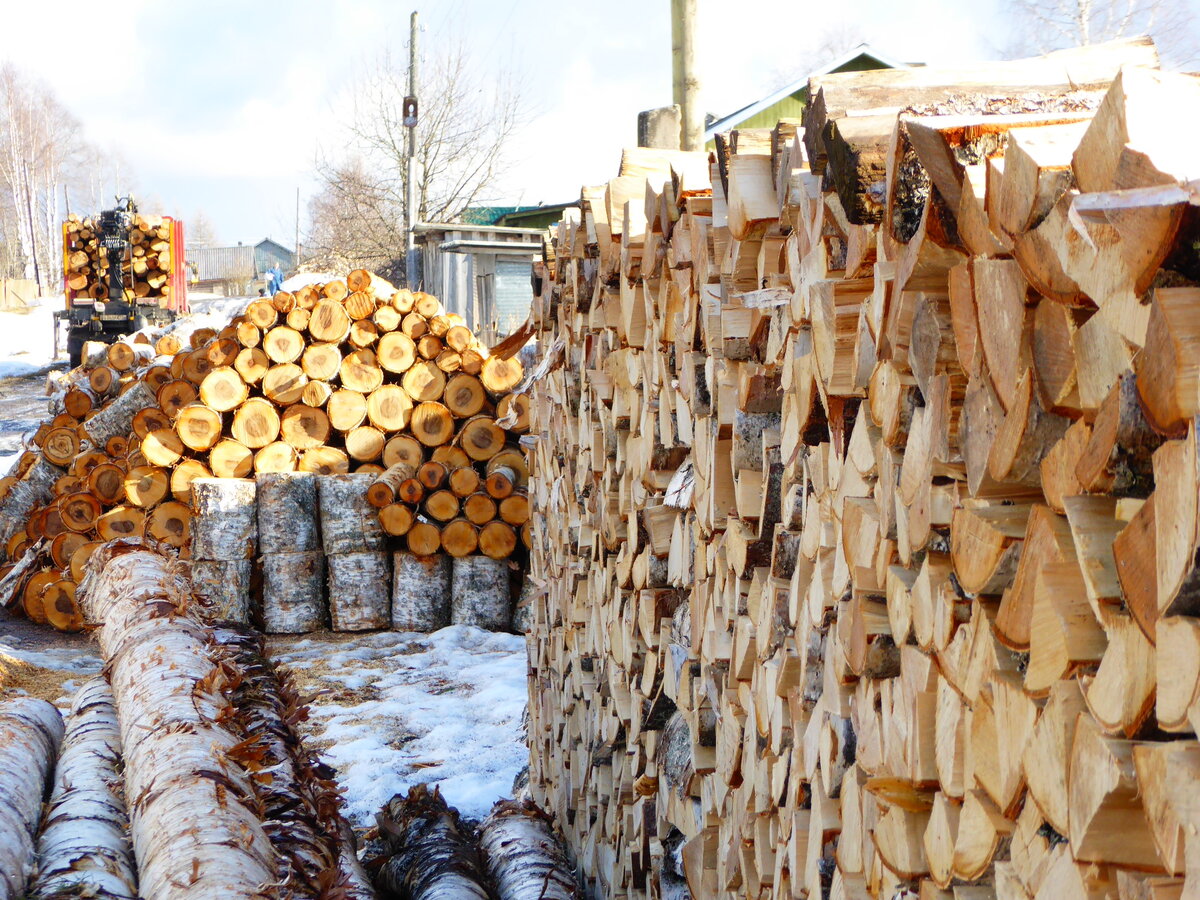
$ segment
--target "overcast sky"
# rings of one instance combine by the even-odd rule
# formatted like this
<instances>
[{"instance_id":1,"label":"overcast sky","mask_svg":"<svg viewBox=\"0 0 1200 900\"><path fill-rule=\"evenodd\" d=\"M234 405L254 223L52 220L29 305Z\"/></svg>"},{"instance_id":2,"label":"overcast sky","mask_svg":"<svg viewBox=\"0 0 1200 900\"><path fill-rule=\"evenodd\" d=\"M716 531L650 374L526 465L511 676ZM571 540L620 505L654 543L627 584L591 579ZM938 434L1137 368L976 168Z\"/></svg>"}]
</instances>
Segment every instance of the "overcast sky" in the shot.
<instances>
[{"instance_id":1,"label":"overcast sky","mask_svg":"<svg viewBox=\"0 0 1200 900\"><path fill-rule=\"evenodd\" d=\"M203 210L224 243L272 238L293 245L297 188L303 205L313 190L315 149L337 150L338 124L356 69L387 45L405 55L411 6L394 0L153 0L125 0L86 11L60 0L0 0L4 15L0 55L47 80L81 121L88 139L119 154L135 174L139 190L185 219ZM602 182L615 174L621 147L634 143L637 111L671 102L669 0L436 0L416 5L422 17L422 43L429 47L457 27L484 72L514 66L524 78L531 120L515 141L504 193L511 204L576 200L581 184ZM705 109L720 116L758 99L779 84L780 76L808 60L823 31L852 23L880 50L904 60L947 63L992 56L1002 25L988 0L973 5L952 0L848 0L837 5L783 0L699 0L699 58Z\"/></svg>"}]
</instances>

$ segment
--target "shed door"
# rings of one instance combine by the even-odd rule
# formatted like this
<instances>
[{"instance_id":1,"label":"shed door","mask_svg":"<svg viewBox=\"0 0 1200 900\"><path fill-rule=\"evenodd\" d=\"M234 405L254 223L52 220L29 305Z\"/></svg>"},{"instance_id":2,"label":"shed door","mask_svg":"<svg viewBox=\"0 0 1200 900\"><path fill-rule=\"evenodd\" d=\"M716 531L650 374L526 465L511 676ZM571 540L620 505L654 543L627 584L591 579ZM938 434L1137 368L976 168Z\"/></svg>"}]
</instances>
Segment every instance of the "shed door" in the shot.
<instances>
[{"instance_id":1,"label":"shed door","mask_svg":"<svg viewBox=\"0 0 1200 900\"><path fill-rule=\"evenodd\" d=\"M494 285L496 332L498 336L503 336L511 333L525 321L529 314L532 298L531 274L532 264L528 259L506 259L502 257L497 259Z\"/></svg>"}]
</instances>

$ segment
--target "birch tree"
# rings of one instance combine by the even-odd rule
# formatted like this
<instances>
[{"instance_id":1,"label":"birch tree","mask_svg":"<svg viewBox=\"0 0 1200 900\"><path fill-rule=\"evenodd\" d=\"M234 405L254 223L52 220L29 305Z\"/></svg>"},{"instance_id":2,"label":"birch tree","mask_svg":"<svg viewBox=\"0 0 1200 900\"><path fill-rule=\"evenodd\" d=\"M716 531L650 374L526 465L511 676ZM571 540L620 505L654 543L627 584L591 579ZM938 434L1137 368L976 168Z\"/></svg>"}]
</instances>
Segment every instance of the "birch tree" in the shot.
<instances>
[{"instance_id":1,"label":"birch tree","mask_svg":"<svg viewBox=\"0 0 1200 900\"><path fill-rule=\"evenodd\" d=\"M1200 57L1196 50L1198 34L1194 18L1188 13L1187 0L1005 0L1001 9L1010 22L1012 41L1007 50L1009 56L1021 56L1137 36L1145 34L1153 37L1166 65L1177 67L1193 65Z\"/></svg>"},{"instance_id":2,"label":"birch tree","mask_svg":"<svg viewBox=\"0 0 1200 900\"><path fill-rule=\"evenodd\" d=\"M64 185L78 178L84 166L83 155L86 149L79 123L47 86L28 77L10 63L0 67L0 192L6 194L0 208L4 221L0 230L6 241L7 274L36 281L40 293L57 286L60 263L61 192Z\"/></svg>"},{"instance_id":3,"label":"birch tree","mask_svg":"<svg viewBox=\"0 0 1200 900\"><path fill-rule=\"evenodd\" d=\"M349 95L347 119L340 133L345 138L343 154L321 157L316 167L323 186L309 206L311 226L305 242L312 265L350 262L396 276L403 272L404 238L402 227L408 184L406 153L409 129L404 125L403 106L408 87L407 52L401 58L384 49L362 72ZM507 142L525 121L520 82L513 74L478 67L462 40L438 39L435 49L420 60L419 121L416 132L415 222L455 222L467 208L494 202L497 183L507 164Z\"/></svg>"}]
</instances>

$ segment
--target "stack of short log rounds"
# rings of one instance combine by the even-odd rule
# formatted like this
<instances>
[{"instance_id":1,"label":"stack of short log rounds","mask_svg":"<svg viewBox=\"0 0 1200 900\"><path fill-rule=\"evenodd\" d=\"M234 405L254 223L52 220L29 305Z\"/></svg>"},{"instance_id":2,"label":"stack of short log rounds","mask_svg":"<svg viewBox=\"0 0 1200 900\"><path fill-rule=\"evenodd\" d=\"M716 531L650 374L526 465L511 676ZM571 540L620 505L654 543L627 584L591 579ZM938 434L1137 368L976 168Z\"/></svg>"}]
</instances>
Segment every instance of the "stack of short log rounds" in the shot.
<instances>
[{"instance_id":1,"label":"stack of short log rounds","mask_svg":"<svg viewBox=\"0 0 1200 900\"><path fill-rule=\"evenodd\" d=\"M197 594L207 599L212 607L212 617L217 620L249 623L251 607L251 582L257 542L258 523L255 481L251 479L203 478L192 481L192 577Z\"/></svg>"},{"instance_id":2,"label":"stack of short log rounds","mask_svg":"<svg viewBox=\"0 0 1200 900\"><path fill-rule=\"evenodd\" d=\"M22 610L34 621L68 631L84 627L74 591L84 564L98 545L115 538L147 536L196 557L198 582L235 618L245 610L226 608L245 583L251 557L220 558L191 554L191 483L198 479L252 479L295 471L315 475L359 475L361 490L398 465L411 466L421 495L408 504L389 495L366 512L380 521L370 547L327 551L333 555L387 551L506 558L528 543L527 468L516 438L528 428L528 398L508 393L523 379L522 363L505 353L490 354L458 315L446 313L435 296L406 290L378 290L379 281L362 269L346 278L254 300L224 328L136 335L108 346L88 345L84 364L70 374L51 403L52 418L39 427L10 475L0 479L0 605ZM306 535L263 548L264 614L283 615L274 625L292 630L312 621L323 604L316 594L284 596L284 570L316 576L326 569L312 554L324 554L311 527ZM357 556L327 563L333 584L354 583L372 573L387 582L387 568ZM378 608L366 621L387 625ZM391 491L387 481L371 495Z\"/></svg>"},{"instance_id":3,"label":"stack of short log rounds","mask_svg":"<svg viewBox=\"0 0 1200 900\"><path fill-rule=\"evenodd\" d=\"M262 574L262 626L269 633L305 633L319 630L327 624L325 593L325 559L321 543L318 516L318 476L311 473L288 472L284 473L262 473L256 476L257 487L259 551Z\"/></svg>"}]
</instances>

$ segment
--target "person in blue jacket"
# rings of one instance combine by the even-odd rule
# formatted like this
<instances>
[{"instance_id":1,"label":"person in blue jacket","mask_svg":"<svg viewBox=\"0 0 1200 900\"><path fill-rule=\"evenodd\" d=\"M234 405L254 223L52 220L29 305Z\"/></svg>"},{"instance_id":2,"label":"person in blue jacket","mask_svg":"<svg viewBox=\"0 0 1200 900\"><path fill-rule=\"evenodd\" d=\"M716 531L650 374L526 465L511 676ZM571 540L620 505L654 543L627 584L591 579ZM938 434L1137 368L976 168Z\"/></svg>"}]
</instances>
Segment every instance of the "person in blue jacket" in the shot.
<instances>
[{"instance_id":1,"label":"person in blue jacket","mask_svg":"<svg viewBox=\"0 0 1200 900\"><path fill-rule=\"evenodd\" d=\"M284 277L282 270L278 263L275 263L272 268L268 270L268 282L267 287L269 295L273 297L277 293L282 289L282 284Z\"/></svg>"}]
</instances>

